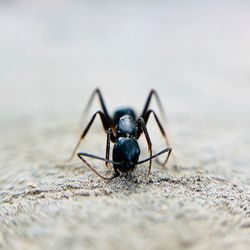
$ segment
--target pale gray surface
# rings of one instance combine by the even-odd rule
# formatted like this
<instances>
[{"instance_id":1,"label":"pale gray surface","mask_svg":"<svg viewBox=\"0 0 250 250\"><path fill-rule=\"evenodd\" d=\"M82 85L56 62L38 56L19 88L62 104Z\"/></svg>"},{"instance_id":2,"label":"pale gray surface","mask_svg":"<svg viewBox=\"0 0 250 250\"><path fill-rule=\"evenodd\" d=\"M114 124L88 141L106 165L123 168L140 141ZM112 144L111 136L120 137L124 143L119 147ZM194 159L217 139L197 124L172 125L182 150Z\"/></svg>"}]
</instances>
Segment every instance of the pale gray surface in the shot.
<instances>
[{"instance_id":1,"label":"pale gray surface","mask_svg":"<svg viewBox=\"0 0 250 250\"><path fill-rule=\"evenodd\" d=\"M1 1L0 6L0 87L0 141L0 248L7 249L169 249L248 249L250 244L250 205L249 104L250 89L249 85L250 47L250 6L246 0L238 3L226 1L201 3L194 1L188 3L172 1L133 1L124 3L89 1L17 1ZM68 157L79 133L79 122L83 107L95 86L101 86L110 111L123 104L130 104L140 111L150 88L158 89L169 118L167 127L175 155L169 163L168 170L163 169L154 162L152 175L149 181L145 179L146 168L139 168L130 176L124 176L108 182L99 179L76 159L72 164L61 165L57 162ZM80 150L103 155L105 146L105 136L100 125L95 125ZM150 122L148 126L154 143L154 152L160 151L164 145L154 124ZM140 142L143 158L147 155L144 138ZM99 108L97 102L89 114ZM94 162L101 169L102 163ZM158 112L154 102L152 106Z\"/></svg>"}]
</instances>

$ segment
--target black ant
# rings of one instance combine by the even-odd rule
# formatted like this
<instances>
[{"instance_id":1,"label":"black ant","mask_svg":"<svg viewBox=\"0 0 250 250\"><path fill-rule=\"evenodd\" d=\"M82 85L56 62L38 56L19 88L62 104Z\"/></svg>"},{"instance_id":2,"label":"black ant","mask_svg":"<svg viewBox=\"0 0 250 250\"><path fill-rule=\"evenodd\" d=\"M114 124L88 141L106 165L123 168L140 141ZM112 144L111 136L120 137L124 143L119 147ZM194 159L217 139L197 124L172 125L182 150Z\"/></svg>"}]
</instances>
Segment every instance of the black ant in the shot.
<instances>
[{"instance_id":1,"label":"black ant","mask_svg":"<svg viewBox=\"0 0 250 250\"><path fill-rule=\"evenodd\" d=\"M151 169L152 159L160 155L168 152L166 159L162 164L162 166L166 164L171 153L172 149L169 145L167 135L157 116L153 110L149 109L149 106L153 95L155 96L161 113L164 114L164 111L158 95L155 90L151 90L145 104L141 115L137 118L133 109L129 108L125 108L119 109L114 112L113 119L109 114L100 90L97 87L93 92L88 102L84 112L86 114L90 107L95 96L98 95L102 110L95 112L90 121L82 133L79 140L74 149L71 156L68 161L72 160L81 142L85 137L94 121L97 115L99 115L101 119L103 127L107 134L106 149L106 158L104 158L94 155L82 152L77 153L78 157L91 169L100 177L104 179L109 180L120 175L120 172L132 172L136 167L136 165L149 161L148 175L150 175ZM146 126L151 113L153 115L166 142L167 148L152 156L152 145ZM115 174L109 177L103 176L91 165L86 160L83 156L98 159L104 161L107 168L109 163L113 164ZM138 161L140 153L140 149L137 141L142 133L144 133L147 141L150 157L142 161ZM113 152L112 156L114 160L109 160L110 152L110 141L114 142Z\"/></svg>"}]
</instances>

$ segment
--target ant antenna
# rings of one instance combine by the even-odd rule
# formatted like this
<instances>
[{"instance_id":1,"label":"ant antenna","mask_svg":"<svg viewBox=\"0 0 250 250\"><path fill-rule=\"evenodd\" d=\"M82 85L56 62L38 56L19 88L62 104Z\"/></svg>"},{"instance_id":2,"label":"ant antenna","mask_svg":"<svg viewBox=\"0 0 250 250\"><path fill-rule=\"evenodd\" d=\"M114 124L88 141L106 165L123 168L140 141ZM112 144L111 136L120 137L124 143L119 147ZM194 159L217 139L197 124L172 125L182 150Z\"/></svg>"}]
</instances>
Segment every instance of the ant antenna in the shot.
<instances>
[{"instance_id":1,"label":"ant antenna","mask_svg":"<svg viewBox=\"0 0 250 250\"><path fill-rule=\"evenodd\" d=\"M167 147L167 148L152 156L143 160L138 162L137 165L144 163L150 160L163 154L167 152L168 152L168 155L166 161L167 161L171 153L172 149L171 147Z\"/></svg>"},{"instance_id":2,"label":"ant antenna","mask_svg":"<svg viewBox=\"0 0 250 250\"><path fill-rule=\"evenodd\" d=\"M83 152L80 152L76 154L81 158L80 156L84 156L100 160L104 161L108 163L114 164L121 165L121 163L113 162L115 161L104 159L106 158L101 157L91 154Z\"/></svg>"},{"instance_id":3,"label":"ant antenna","mask_svg":"<svg viewBox=\"0 0 250 250\"><path fill-rule=\"evenodd\" d=\"M108 163L119 165L123 164L121 163L115 162L111 160L108 160L102 157L101 157L91 154L83 152L79 152L78 155L81 158L80 156L84 156L100 160L104 161ZM165 153L168 152L168 154L167 159L168 159L171 153L172 149L171 147L168 147L158 153L150 157L138 162L137 165L144 163L148 161Z\"/></svg>"}]
</instances>

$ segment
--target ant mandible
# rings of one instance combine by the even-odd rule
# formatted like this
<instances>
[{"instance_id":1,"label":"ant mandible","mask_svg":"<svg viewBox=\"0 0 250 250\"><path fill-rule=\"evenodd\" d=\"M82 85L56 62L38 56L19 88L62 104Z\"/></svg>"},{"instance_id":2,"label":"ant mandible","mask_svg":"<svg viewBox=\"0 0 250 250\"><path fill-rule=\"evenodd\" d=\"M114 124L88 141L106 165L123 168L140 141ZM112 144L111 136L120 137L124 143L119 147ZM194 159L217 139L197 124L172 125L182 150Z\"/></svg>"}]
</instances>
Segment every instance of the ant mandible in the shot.
<instances>
[{"instance_id":1,"label":"ant mandible","mask_svg":"<svg viewBox=\"0 0 250 250\"><path fill-rule=\"evenodd\" d=\"M79 158L102 179L109 180L120 175L120 172L131 172L140 164L149 161L148 175L149 177L151 171L152 159L164 153L168 153L165 160L161 165L165 165L167 162L171 153L172 149L169 145L167 135L155 112L151 109L149 107L152 97L155 96L158 105L161 113L164 115L164 110L159 97L155 90L151 90L149 94L141 114L138 118L132 108L124 108L116 110L112 118L109 114L106 107L101 91L97 88L93 92L88 102L84 111L85 115L90 107L95 96L98 95L102 110L95 112L85 129L83 131L70 157L67 161L71 161L75 155L78 148L81 142L85 137L98 114L100 116L103 127L107 134L106 149L106 158L104 158L94 155L82 152L77 153ZM152 145L150 137L146 127L148 120L152 113L160 130L166 142L167 148L152 156ZM84 156L94 158L104 161L107 168L109 163L113 164L115 174L109 177L101 175L91 164L87 162ZM137 141L142 133L144 133L147 141L150 157L141 161L138 161L140 153L140 149ZM112 156L113 160L109 160L110 152L110 142L111 140L114 144Z\"/></svg>"}]
</instances>

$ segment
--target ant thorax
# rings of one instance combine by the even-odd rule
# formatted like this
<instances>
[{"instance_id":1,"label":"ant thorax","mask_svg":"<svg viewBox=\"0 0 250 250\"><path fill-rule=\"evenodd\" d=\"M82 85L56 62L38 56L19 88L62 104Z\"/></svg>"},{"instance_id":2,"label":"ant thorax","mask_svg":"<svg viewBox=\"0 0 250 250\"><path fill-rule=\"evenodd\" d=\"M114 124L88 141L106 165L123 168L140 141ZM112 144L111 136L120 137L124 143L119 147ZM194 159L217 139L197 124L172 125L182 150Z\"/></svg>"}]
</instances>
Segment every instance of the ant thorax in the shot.
<instances>
[{"instance_id":1,"label":"ant thorax","mask_svg":"<svg viewBox=\"0 0 250 250\"><path fill-rule=\"evenodd\" d=\"M117 137L129 137L127 138L135 137L137 129L136 125L136 121L129 115L123 115L119 120L116 126L116 129Z\"/></svg>"}]
</instances>

